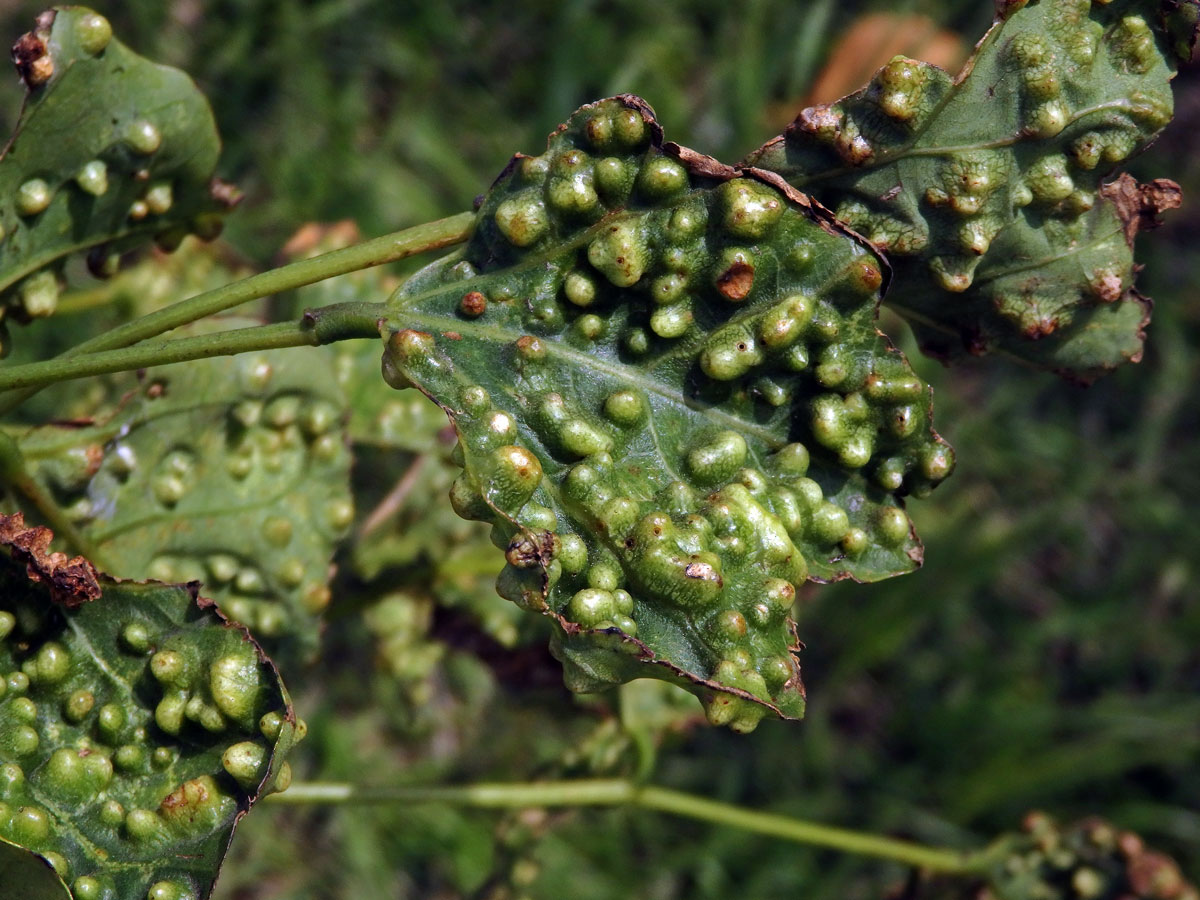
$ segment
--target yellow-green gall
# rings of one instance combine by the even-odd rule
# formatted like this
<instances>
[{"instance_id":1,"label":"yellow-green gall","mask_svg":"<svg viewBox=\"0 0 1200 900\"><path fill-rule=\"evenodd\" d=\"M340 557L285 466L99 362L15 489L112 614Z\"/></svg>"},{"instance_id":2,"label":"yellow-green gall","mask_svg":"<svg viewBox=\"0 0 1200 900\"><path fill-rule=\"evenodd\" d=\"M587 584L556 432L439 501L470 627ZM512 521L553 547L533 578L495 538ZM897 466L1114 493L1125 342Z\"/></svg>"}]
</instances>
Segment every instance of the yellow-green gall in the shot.
<instances>
[{"instance_id":1,"label":"yellow-green gall","mask_svg":"<svg viewBox=\"0 0 1200 900\"><path fill-rule=\"evenodd\" d=\"M112 28L110 22L102 15L95 13L89 13L78 16L75 23L75 36L81 48L90 55L97 55L106 48L112 37Z\"/></svg>"},{"instance_id":2,"label":"yellow-green gall","mask_svg":"<svg viewBox=\"0 0 1200 900\"><path fill-rule=\"evenodd\" d=\"M523 447L516 445L505 445L491 452L488 457L488 471L490 476L487 482L487 498L499 509L514 512L526 503L541 482L543 473L541 465L536 456Z\"/></svg>"},{"instance_id":3,"label":"yellow-green gall","mask_svg":"<svg viewBox=\"0 0 1200 900\"><path fill-rule=\"evenodd\" d=\"M646 239L639 224L631 221L620 221L606 227L588 246L588 261L618 287L630 287L640 279L649 262L649 251Z\"/></svg>"},{"instance_id":4,"label":"yellow-green gall","mask_svg":"<svg viewBox=\"0 0 1200 900\"><path fill-rule=\"evenodd\" d=\"M524 191L507 199L497 207L494 219L501 234L513 245L520 248L531 246L544 236L549 228L549 218L543 202L534 192Z\"/></svg>"},{"instance_id":5,"label":"yellow-green gall","mask_svg":"<svg viewBox=\"0 0 1200 900\"><path fill-rule=\"evenodd\" d=\"M882 544L893 547L903 544L908 538L910 534L910 523L907 514L896 506L883 506L876 513L876 531L879 539Z\"/></svg>"},{"instance_id":6,"label":"yellow-green gall","mask_svg":"<svg viewBox=\"0 0 1200 900\"><path fill-rule=\"evenodd\" d=\"M239 742L228 747L222 755L222 765L226 772L233 777L244 790L251 791L255 790L265 773L266 749L259 744L251 742Z\"/></svg>"},{"instance_id":7,"label":"yellow-green gall","mask_svg":"<svg viewBox=\"0 0 1200 900\"><path fill-rule=\"evenodd\" d=\"M690 303L685 302L667 306L660 306L652 312L650 320L650 328L658 336L665 339L672 339L680 337L686 333L692 326L694 319Z\"/></svg>"},{"instance_id":8,"label":"yellow-green gall","mask_svg":"<svg viewBox=\"0 0 1200 900\"><path fill-rule=\"evenodd\" d=\"M230 655L219 658L211 664L209 674L209 687L214 702L222 714L248 727L260 699L262 687L257 660L252 654Z\"/></svg>"},{"instance_id":9,"label":"yellow-green gall","mask_svg":"<svg viewBox=\"0 0 1200 900\"><path fill-rule=\"evenodd\" d=\"M645 162L638 174L636 183L638 191L649 200L660 200L667 199L683 191L688 185L688 174L682 165L674 160L661 156L653 156Z\"/></svg>"},{"instance_id":10,"label":"yellow-green gall","mask_svg":"<svg viewBox=\"0 0 1200 900\"><path fill-rule=\"evenodd\" d=\"M647 409L646 403L640 394L632 390L620 390L614 392L607 397L604 404L604 413L609 420L620 426L629 427L637 424L644 419Z\"/></svg>"},{"instance_id":11,"label":"yellow-green gall","mask_svg":"<svg viewBox=\"0 0 1200 900\"><path fill-rule=\"evenodd\" d=\"M613 117L613 138L618 145L626 149L636 149L643 145L647 137L647 130L645 120L640 112L631 108L624 108L615 113Z\"/></svg>"},{"instance_id":12,"label":"yellow-green gall","mask_svg":"<svg viewBox=\"0 0 1200 900\"><path fill-rule=\"evenodd\" d=\"M750 179L740 178L723 183L718 190L718 202L722 211L722 224L730 233L739 238L757 240L764 238L782 216L784 207L782 197L778 192L764 184Z\"/></svg>"},{"instance_id":13,"label":"yellow-green gall","mask_svg":"<svg viewBox=\"0 0 1200 900\"><path fill-rule=\"evenodd\" d=\"M63 713L65 718L72 723L79 724L92 710L95 703L95 698L91 691L85 690L76 690L67 697L63 704Z\"/></svg>"},{"instance_id":14,"label":"yellow-green gall","mask_svg":"<svg viewBox=\"0 0 1200 900\"><path fill-rule=\"evenodd\" d=\"M814 540L828 545L839 542L846 534L849 529L849 520L845 511L833 503L825 501L812 511L809 528L809 533Z\"/></svg>"},{"instance_id":15,"label":"yellow-green gall","mask_svg":"<svg viewBox=\"0 0 1200 900\"><path fill-rule=\"evenodd\" d=\"M130 124L125 133L125 141L136 154L143 155L150 155L154 153L160 148L162 141L162 134L155 125L147 120L138 120Z\"/></svg>"},{"instance_id":16,"label":"yellow-green gall","mask_svg":"<svg viewBox=\"0 0 1200 900\"><path fill-rule=\"evenodd\" d=\"M699 481L704 484L717 484L730 478L744 464L748 451L748 447L742 435L734 431L722 431L695 446L687 455L686 461L689 472Z\"/></svg>"},{"instance_id":17,"label":"yellow-green gall","mask_svg":"<svg viewBox=\"0 0 1200 900\"><path fill-rule=\"evenodd\" d=\"M587 564L588 558L588 553L586 544L578 535L569 533L561 536L558 551L556 558L560 563L564 572L571 574L577 574L583 571Z\"/></svg>"},{"instance_id":18,"label":"yellow-green gall","mask_svg":"<svg viewBox=\"0 0 1200 900\"><path fill-rule=\"evenodd\" d=\"M598 161L594 168L594 182L598 193L610 203L616 203L623 202L628 196L632 188L634 177L631 165L618 158L610 157Z\"/></svg>"},{"instance_id":19,"label":"yellow-green gall","mask_svg":"<svg viewBox=\"0 0 1200 900\"><path fill-rule=\"evenodd\" d=\"M611 619L617 612L612 593L604 590L589 588L576 592L571 598L565 611L567 618L580 625L591 628Z\"/></svg>"},{"instance_id":20,"label":"yellow-green gall","mask_svg":"<svg viewBox=\"0 0 1200 900\"><path fill-rule=\"evenodd\" d=\"M35 215L44 211L50 204L53 195L50 187L44 179L38 178L33 178L22 183L17 190L15 198L15 207L18 214L26 217Z\"/></svg>"},{"instance_id":21,"label":"yellow-green gall","mask_svg":"<svg viewBox=\"0 0 1200 900\"><path fill-rule=\"evenodd\" d=\"M573 173L568 177L553 177L547 182L546 194L548 202L556 211L568 215L585 215L597 209L599 202L592 172L588 170Z\"/></svg>"},{"instance_id":22,"label":"yellow-green gall","mask_svg":"<svg viewBox=\"0 0 1200 900\"><path fill-rule=\"evenodd\" d=\"M100 160L92 160L85 164L75 176L75 180L81 189L94 196L101 196L106 193L108 187L107 168L105 163Z\"/></svg>"},{"instance_id":23,"label":"yellow-green gall","mask_svg":"<svg viewBox=\"0 0 1200 900\"><path fill-rule=\"evenodd\" d=\"M759 338L767 349L777 349L794 343L803 333L812 317L815 307L815 302L810 296L798 294L789 297L766 312L758 321L756 330Z\"/></svg>"},{"instance_id":24,"label":"yellow-green gall","mask_svg":"<svg viewBox=\"0 0 1200 900\"><path fill-rule=\"evenodd\" d=\"M161 822L158 816L154 811L145 809L132 809L126 815L124 825L126 833L131 839L141 843L151 842L161 834Z\"/></svg>"},{"instance_id":25,"label":"yellow-green gall","mask_svg":"<svg viewBox=\"0 0 1200 900\"><path fill-rule=\"evenodd\" d=\"M700 354L698 360L701 370L709 377L719 381L730 381L743 375L764 361L764 355L754 334L744 324L723 329L712 336Z\"/></svg>"}]
</instances>

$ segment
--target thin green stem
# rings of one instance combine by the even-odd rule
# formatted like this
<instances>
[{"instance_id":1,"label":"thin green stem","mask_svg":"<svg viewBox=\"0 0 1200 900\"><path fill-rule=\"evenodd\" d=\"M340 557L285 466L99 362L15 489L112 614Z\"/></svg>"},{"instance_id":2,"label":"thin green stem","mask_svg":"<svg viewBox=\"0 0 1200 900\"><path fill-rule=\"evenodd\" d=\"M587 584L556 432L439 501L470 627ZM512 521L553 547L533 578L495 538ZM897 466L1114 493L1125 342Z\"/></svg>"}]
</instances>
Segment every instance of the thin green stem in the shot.
<instances>
[{"instance_id":1,"label":"thin green stem","mask_svg":"<svg viewBox=\"0 0 1200 900\"><path fill-rule=\"evenodd\" d=\"M267 271L200 294L122 325L78 345L56 359L36 365L65 366L65 360L75 356L117 350L157 336L175 328L230 309L250 301L351 272L399 260L420 253L461 243L469 237L475 221L474 213L464 213L421 225ZM43 378L0 401L0 416L21 404L40 387L61 379ZM14 389L16 384L3 383L2 389ZM65 374L62 378L82 376Z\"/></svg>"},{"instance_id":2,"label":"thin green stem","mask_svg":"<svg viewBox=\"0 0 1200 900\"><path fill-rule=\"evenodd\" d=\"M335 340L378 337L378 318L365 315L354 316L343 313L334 325L324 323L335 316L318 316L315 314L297 322L252 327L184 338L146 342L131 347L87 354L0 369L0 390L19 389L35 389L56 382L200 359L258 351L303 346L315 346Z\"/></svg>"},{"instance_id":3,"label":"thin green stem","mask_svg":"<svg viewBox=\"0 0 1200 900\"><path fill-rule=\"evenodd\" d=\"M486 783L458 786L410 786L361 788L342 783L295 783L284 793L267 796L267 802L282 804L320 804L441 803L481 808L498 808L558 806L631 806L709 822L799 843L890 860L936 872L963 874L982 872L991 864L993 854L987 850L968 852L930 847L902 840L843 829L776 814L761 812L665 788L644 786L622 779L587 780L506 784Z\"/></svg>"}]
</instances>

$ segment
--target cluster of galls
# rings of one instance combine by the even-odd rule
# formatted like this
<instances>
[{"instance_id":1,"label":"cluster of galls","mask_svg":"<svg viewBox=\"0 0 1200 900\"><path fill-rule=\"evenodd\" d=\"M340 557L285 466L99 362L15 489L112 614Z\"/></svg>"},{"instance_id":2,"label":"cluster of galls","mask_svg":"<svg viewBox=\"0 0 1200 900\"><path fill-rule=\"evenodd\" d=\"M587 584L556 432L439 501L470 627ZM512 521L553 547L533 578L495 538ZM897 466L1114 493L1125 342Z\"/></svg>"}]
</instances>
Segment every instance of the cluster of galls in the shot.
<instances>
[{"instance_id":1,"label":"cluster of galls","mask_svg":"<svg viewBox=\"0 0 1200 900\"><path fill-rule=\"evenodd\" d=\"M330 394L322 395L289 369L278 371L278 358L249 354L238 359L220 397L179 396L153 378L143 389L143 397L92 433L74 430L79 446L53 457L31 457L30 471L51 489L69 518L126 565L117 565L118 574L140 575L168 583L203 582L229 615L268 641L289 632L289 617L313 618L321 613L330 601L327 566L330 549L354 519L353 502L341 484L349 463L341 408ZM217 521L237 519L244 543L236 544L220 525L193 524L177 549L168 541L145 541L145 509L123 499L134 496L153 499L160 517L212 517L214 501L221 504ZM212 415L212 432L204 432L194 418L198 405L207 410L220 401L229 413ZM312 488L291 496L293 483L308 478ZM223 372L225 364L209 363L213 373ZM61 444L61 434L52 430L49 439ZM269 495L280 498L276 505L262 502ZM255 539L245 543L246 529Z\"/></svg>"},{"instance_id":2,"label":"cluster of galls","mask_svg":"<svg viewBox=\"0 0 1200 900\"><path fill-rule=\"evenodd\" d=\"M979 900L1164 900L1200 900L1200 892L1184 878L1174 860L1146 847L1139 835L1119 829L1102 819L1092 818L1062 828L1043 813L1031 813L1025 820L1022 835L1009 838L1013 851L996 867L986 886L981 886L971 895ZM913 898L964 897L962 880L936 879L906 895Z\"/></svg>"},{"instance_id":3,"label":"cluster of galls","mask_svg":"<svg viewBox=\"0 0 1200 900\"><path fill-rule=\"evenodd\" d=\"M769 707L793 716L804 707L788 618L797 583L852 576L868 580L913 569L918 552L907 515L883 495L927 491L952 469L952 451L930 430L929 390L873 326L883 276L877 259L851 237L817 221L768 176L739 172L681 151L664 154L656 126L640 101L622 98L585 107L553 137L544 157L518 157L481 205L479 226L465 252L418 275L399 293L397 318L442 331L401 330L391 336L384 359L384 377L395 387L419 386L449 411L461 439L457 460L465 468L450 495L458 514L494 523L494 540L507 554L498 590L524 607L559 615L568 640L558 651L571 668L570 644L582 632L616 636L612 666L592 661L567 676L579 688L627 680L629 667L615 657L650 659L702 686L711 719L748 731Z\"/></svg>"},{"instance_id":4,"label":"cluster of galls","mask_svg":"<svg viewBox=\"0 0 1200 900\"><path fill-rule=\"evenodd\" d=\"M980 260L1000 232L1023 209L1061 219L1069 230L1095 205L1101 177L1143 145L1171 119L1170 74L1159 55L1154 28L1140 15L1126 14L1099 0L1043 0L1023 9L988 38L1000 51L979 56L964 86L956 86L948 74L929 64L898 56L880 70L867 88L836 103L804 110L783 136L751 156L752 163L779 171L801 186L814 176L816 196L836 209L838 216L884 250L899 256L924 256L935 283L950 293L970 289ZM1016 113L1016 129L1007 135L979 118L978 103L1003 123L1010 109ZM879 176L856 190L844 190L846 179L856 183L872 169ZM928 185L919 197L906 197L909 184ZM1105 301L1112 289L1106 284L1091 293ZM986 84L986 97L971 87ZM829 170L843 177L829 181Z\"/></svg>"},{"instance_id":5,"label":"cluster of galls","mask_svg":"<svg viewBox=\"0 0 1200 900\"><path fill-rule=\"evenodd\" d=\"M111 634L116 645L103 672L93 657L100 648L77 640L75 629L64 628L59 641L26 631L17 623L32 620L28 610L0 610L0 663L13 668L0 678L0 836L45 857L79 900L113 900L130 895L127 878L110 871L94 848L121 845L121 854L155 862L167 846L190 846L231 825L245 795L255 796L268 773L270 750L285 727L302 736L302 723L289 723L263 679L263 665L241 634L216 624L194 625L189 637L166 633L150 619L132 618L122 626L97 631L84 622L78 628L96 640ZM145 895L150 900L194 900L201 890L194 878L183 872L153 883ZM220 754L220 769L206 774L181 752L198 758L200 743ZM138 703L154 684L162 696L153 714ZM284 762L271 789L284 790L291 776ZM81 614L97 620L105 614L85 608Z\"/></svg>"},{"instance_id":6,"label":"cluster of galls","mask_svg":"<svg viewBox=\"0 0 1200 900\"><path fill-rule=\"evenodd\" d=\"M18 269L62 239L69 229L73 235L80 229L53 224L44 235L38 226L53 204L73 207L70 215L97 223L97 238L109 233L116 242L131 230L149 230L160 250L174 251L189 232L209 241L220 233L222 210L236 201L236 190L201 173L189 172L177 156L160 164L165 139L159 124L135 111L115 110L107 147L73 133L71 147L90 148L90 158L76 160L52 159L60 171L50 172L45 154L9 151L0 163L0 178L14 185L11 196L0 202L0 269ZM34 102L66 66L56 52L101 64L112 38L111 24L103 16L82 8L57 10L45 24L19 40L13 55ZM0 300L0 330L7 314L22 322L54 314L60 293L58 266L30 273ZM121 246L98 245L88 254L88 267L96 277L110 277L119 267ZM22 128L39 127L36 116L51 116L32 103ZM187 194L187 215L169 215L175 206L177 190ZM36 174L20 179L19 166ZM7 349L8 340L0 334L0 350ZM117 213L108 208L112 203L120 204Z\"/></svg>"}]
</instances>

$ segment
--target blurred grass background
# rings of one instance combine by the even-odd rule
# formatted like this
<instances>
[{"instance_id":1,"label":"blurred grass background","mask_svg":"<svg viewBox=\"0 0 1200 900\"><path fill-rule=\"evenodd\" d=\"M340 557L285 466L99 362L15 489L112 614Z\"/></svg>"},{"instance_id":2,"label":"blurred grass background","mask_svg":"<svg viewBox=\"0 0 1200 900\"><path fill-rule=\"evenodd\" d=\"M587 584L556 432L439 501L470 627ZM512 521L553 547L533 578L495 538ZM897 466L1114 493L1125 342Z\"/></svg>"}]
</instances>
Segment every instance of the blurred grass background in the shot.
<instances>
[{"instance_id":1,"label":"blurred grass background","mask_svg":"<svg viewBox=\"0 0 1200 900\"><path fill-rule=\"evenodd\" d=\"M701 728L678 728L662 738L656 780L755 807L939 843L968 845L986 840L1037 807L1065 820L1099 812L1176 856L1192 878L1200 877L1200 588L1200 300L1196 288L1200 160L1192 147L1200 125L1200 76L1193 67L1177 80L1179 121L1133 168L1141 178L1174 177L1189 199L1160 232L1141 239L1142 289L1157 301L1146 358L1086 390L991 359L951 371L913 356L937 392L937 427L958 449L959 471L930 499L909 505L928 552L922 572L878 586L839 585L806 591L799 611L811 712L802 724L765 723L749 738ZM548 132L580 103L626 90L653 103L670 138L733 162L780 129L830 69L880 51L876 38L838 49L836 40L868 13L923 17L909 52L974 43L990 21L990 2L837 0L645 3L638 0L543 0L522 4L267 0L124 0L96 5L135 50L191 72L212 101L227 146L222 170L248 193L225 237L248 261L265 266L301 223L352 218L368 236L467 209L515 150L538 152ZM262 809L243 823L218 893L224 899L328 897L804 898L811 900L877 899L903 879L898 868L685 822L613 811L507 816L426 807L337 810ZM331 625L326 656L311 673L286 673L313 732L300 766L302 776L374 781L530 777L542 771L618 771L628 750L614 734L612 698L580 703L561 690L537 622L498 640L479 615L434 609L420 596L421 613L405 626L349 615ZM13 38L28 28L38 4L0 4L0 21ZM500 604L481 578L458 585L476 607ZM8 83L0 116L14 118L20 91ZM388 649L379 634L406 627L416 636ZM885 318L884 324L914 356L901 325ZM420 658L417 690L403 665Z\"/></svg>"}]
</instances>

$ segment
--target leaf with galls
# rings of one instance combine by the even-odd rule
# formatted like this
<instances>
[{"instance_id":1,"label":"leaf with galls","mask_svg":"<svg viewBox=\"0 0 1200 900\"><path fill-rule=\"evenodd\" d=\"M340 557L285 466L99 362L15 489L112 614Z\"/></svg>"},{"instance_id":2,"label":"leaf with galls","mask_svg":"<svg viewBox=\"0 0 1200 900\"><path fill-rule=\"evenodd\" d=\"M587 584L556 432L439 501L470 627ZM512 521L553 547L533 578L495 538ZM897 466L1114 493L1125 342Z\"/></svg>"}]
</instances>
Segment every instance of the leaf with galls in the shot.
<instances>
[{"instance_id":1,"label":"leaf with galls","mask_svg":"<svg viewBox=\"0 0 1200 900\"><path fill-rule=\"evenodd\" d=\"M91 542L106 569L119 576L177 582L198 581L232 618L248 627L276 655L309 655L315 648L320 618L331 597L328 585L333 548L354 519L345 428L345 401L335 379L331 350L322 347L300 355L284 350L147 370L121 406L86 427L53 425L23 431L17 436L27 472L55 498ZM218 328L240 320L224 319Z\"/></svg>"},{"instance_id":2,"label":"leaf with galls","mask_svg":"<svg viewBox=\"0 0 1200 900\"><path fill-rule=\"evenodd\" d=\"M944 358L999 351L1082 380L1140 357L1150 303L1134 290L1133 232L1179 202L1174 192L1149 190L1146 207L1132 216L1103 183L1115 167L1143 149L1172 118L1171 78L1194 42L1197 0L1034 0L1002 6L999 18L957 78L927 63L896 56L865 88L832 104L805 109L785 132L748 157L748 163L777 172L820 201L889 256L897 275L886 302L909 319L925 351Z\"/></svg>"},{"instance_id":3,"label":"leaf with galls","mask_svg":"<svg viewBox=\"0 0 1200 900\"><path fill-rule=\"evenodd\" d=\"M29 94L13 134L0 159L0 320L6 313L20 321L51 315L56 309L61 269L69 254L90 250L89 266L97 275L111 275L122 251L153 241L165 249L174 249L188 232L211 238L219 231L221 218L236 200L236 190L212 178L221 146L210 107L192 80L181 71L149 62L114 38L108 20L85 7L61 7L39 15L34 30L19 39L12 55Z\"/></svg>"},{"instance_id":4,"label":"leaf with galls","mask_svg":"<svg viewBox=\"0 0 1200 900\"><path fill-rule=\"evenodd\" d=\"M0 516L0 872L48 863L77 900L152 896L197 900L208 897L236 823L262 793L284 788L291 776L283 757L303 732L274 668L244 630L227 622L192 586L123 582L98 573L84 561L48 552L49 532L26 528L19 516ZM70 565L78 570L74 590L50 576ZM0 898L10 885L0 875ZM41 859L18 857L17 847Z\"/></svg>"},{"instance_id":5,"label":"leaf with galls","mask_svg":"<svg viewBox=\"0 0 1200 900\"><path fill-rule=\"evenodd\" d=\"M775 175L731 168L667 142L645 103L626 95L582 108L551 137L545 155L516 157L483 200L469 245L417 274L390 299L383 376L395 387L416 386L444 408L458 433L461 473L450 494L459 515L490 522L507 561L496 586L503 596L559 622L554 651L564 660L568 685L583 691L649 674L682 683L703 697L711 721L749 731L767 711L798 718L805 707L790 611L797 587L809 579L870 581L914 570L922 554L899 497L927 492L953 468L953 453L931 428L930 391L874 325L884 265L872 250Z\"/></svg>"}]
</instances>

